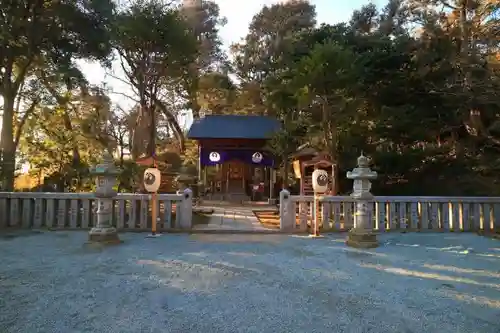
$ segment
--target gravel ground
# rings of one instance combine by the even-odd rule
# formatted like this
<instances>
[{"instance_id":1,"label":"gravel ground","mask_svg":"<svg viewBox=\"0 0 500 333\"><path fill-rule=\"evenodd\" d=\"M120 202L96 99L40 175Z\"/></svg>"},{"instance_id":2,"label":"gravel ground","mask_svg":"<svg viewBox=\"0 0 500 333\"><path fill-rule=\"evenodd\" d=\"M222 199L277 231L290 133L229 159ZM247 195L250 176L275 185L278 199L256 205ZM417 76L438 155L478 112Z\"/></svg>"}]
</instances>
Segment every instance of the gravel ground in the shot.
<instances>
[{"instance_id":1,"label":"gravel ground","mask_svg":"<svg viewBox=\"0 0 500 333\"><path fill-rule=\"evenodd\" d=\"M47 232L39 234L25 234L18 237L0 237L0 332L44 333L113 332L119 333L158 332L254 332L258 333L329 332L433 333L438 332L469 333L500 332L500 242L470 234L388 234L380 238L385 244L375 250L363 251L346 248L340 234L314 240L283 235L167 235L154 239L145 239L144 234L122 234L123 244L102 249L84 247L85 232Z\"/></svg>"}]
</instances>

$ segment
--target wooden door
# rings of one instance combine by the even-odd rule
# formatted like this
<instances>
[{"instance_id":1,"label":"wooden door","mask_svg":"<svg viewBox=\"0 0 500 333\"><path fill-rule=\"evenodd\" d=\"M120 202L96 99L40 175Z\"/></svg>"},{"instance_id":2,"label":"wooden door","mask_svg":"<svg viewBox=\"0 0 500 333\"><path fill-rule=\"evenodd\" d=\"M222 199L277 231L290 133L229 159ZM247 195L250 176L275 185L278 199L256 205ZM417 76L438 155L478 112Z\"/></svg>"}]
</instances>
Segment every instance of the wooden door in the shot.
<instances>
[{"instance_id":1,"label":"wooden door","mask_svg":"<svg viewBox=\"0 0 500 333\"><path fill-rule=\"evenodd\" d=\"M242 162L237 160L233 160L228 162L228 187L227 189L228 193L245 193L244 186L244 178L245 164Z\"/></svg>"}]
</instances>

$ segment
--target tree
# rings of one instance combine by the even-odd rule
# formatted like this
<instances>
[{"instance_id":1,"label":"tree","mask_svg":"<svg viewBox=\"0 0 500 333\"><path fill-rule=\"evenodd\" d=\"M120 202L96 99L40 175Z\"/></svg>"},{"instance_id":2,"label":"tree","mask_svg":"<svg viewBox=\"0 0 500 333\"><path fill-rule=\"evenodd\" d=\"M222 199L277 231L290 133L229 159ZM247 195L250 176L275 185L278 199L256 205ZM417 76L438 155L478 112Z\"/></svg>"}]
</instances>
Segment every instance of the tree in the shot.
<instances>
[{"instance_id":1,"label":"tree","mask_svg":"<svg viewBox=\"0 0 500 333\"><path fill-rule=\"evenodd\" d=\"M498 86L498 76L491 76L491 71L488 60L499 51L500 43L496 37L498 33L500 4L495 1L483 0L410 0L407 5L414 15L427 23L424 30L424 35L437 34L441 42L448 42L449 50L447 61L452 63L453 71L446 86L433 89L438 93L446 95L450 98L460 98L459 111L463 120L463 125L467 128L470 135L480 140L487 140L491 144L500 148L500 139L491 133L489 119L495 118L490 111L500 105L498 99L493 97ZM425 10L430 5L435 6L436 10Z\"/></svg>"},{"instance_id":2,"label":"tree","mask_svg":"<svg viewBox=\"0 0 500 333\"><path fill-rule=\"evenodd\" d=\"M198 96L197 102L200 106L202 110L207 110L209 113L214 114L233 113L239 111L232 108L236 95L236 88L234 84L228 76L222 73L212 72L213 73L208 73L199 78L198 88L197 92Z\"/></svg>"},{"instance_id":3,"label":"tree","mask_svg":"<svg viewBox=\"0 0 500 333\"><path fill-rule=\"evenodd\" d=\"M218 29L225 23L213 1L186 0L182 7L156 0L136 0L115 12L112 3L105 1L24 1L6 2L0 10L3 23L0 29L1 92L4 103L0 172L5 174L11 187L15 161L31 164L33 176L49 178L62 189L91 189L86 167L96 162L104 147L118 153L124 172L120 184L121 189L132 191L138 170L123 157L131 149L134 158L154 153L160 145L159 160L169 148L169 158L179 157L175 164L194 164L198 148L190 141L184 142L184 130L179 122L180 115L191 111L196 119L202 110L219 114L254 114L275 116L284 126L269 143L282 168L283 186L288 186L289 155L305 142L329 152L341 173L345 172L361 151L372 157L380 176L374 185L378 194L417 195L499 195L500 154L500 101L497 96L500 85L500 59L498 35L498 3L491 0L390 0L381 9L368 4L353 12L351 19L341 24L315 26L315 8L306 1L292 1L264 7L254 17L244 40L232 48L234 60L230 65L223 51ZM110 101L106 87L92 87L73 62L77 57L108 61L111 48L115 51L136 96L129 96L138 103L131 109L124 111ZM345 192L352 185L340 182L339 192Z\"/></svg>"},{"instance_id":4,"label":"tree","mask_svg":"<svg viewBox=\"0 0 500 333\"><path fill-rule=\"evenodd\" d=\"M3 154L2 167L6 190L13 190L15 161L14 132L13 122L15 109L15 102L26 76L39 60L44 59L60 66L68 66L75 58L82 57L100 60L106 60L109 54L108 29L114 6L111 0L97 1L86 1L82 0L69 2L36 0L32 1L24 0L9 0L2 3L1 13L2 21L0 29L0 66L2 70L2 75L0 79L0 94L4 97L1 140Z\"/></svg>"},{"instance_id":5,"label":"tree","mask_svg":"<svg viewBox=\"0 0 500 333\"><path fill-rule=\"evenodd\" d=\"M301 140L304 127L298 107L296 93L292 85L293 69L293 60L290 53L298 47L295 39L296 34L313 27L315 23L315 9L308 2L296 1L269 6L265 6L259 13L254 16L250 25L248 34L243 42L232 46L232 50L235 59L234 67L241 82L240 86L239 101L246 110L253 108L256 113L275 116L282 122L284 129L271 141L270 146L275 154L281 157L283 186L287 188L288 180L288 156L297 146Z\"/></svg>"},{"instance_id":6,"label":"tree","mask_svg":"<svg viewBox=\"0 0 500 333\"><path fill-rule=\"evenodd\" d=\"M226 24L226 19L220 16L219 7L214 1L189 0L184 2L181 12L190 29L191 36L196 40L197 56L188 66L181 77L179 82L174 82L171 88L181 95L186 102L185 107L191 110L194 119L198 119L200 110L202 106L199 102L198 90L205 89L207 81L202 82L201 79L207 75L210 77L211 73L226 69L228 65L226 53L222 50L222 41L219 34L219 28Z\"/></svg>"},{"instance_id":7,"label":"tree","mask_svg":"<svg viewBox=\"0 0 500 333\"><path fill-rule=\"evenodd\" d=\"M119 55L122 68L130 85L134 90L140 106L136 127L149 128L150 136L147 141L147 151L140 151L142 139L138 130L133 132L132 153L135 160L142 153L153 154L156 149L155 142L156 135L155 128L156 113L161 112L166 118L181 146L184 144L184 134L177 121L176 114L167 108L162 100L162 93L165 86L181 77L195 57L197 52L195 42L191 37L186 24L176 9L171 5L165 5L161 2L153 1L138 1L133 3L127 8L117 14L112 31L113 47Z\"/></svg>"},{"instance_id":8,"label":"tree","mask_svg":"<svg viewBox=\"0 0 500 333\"><path fill-rule=\"evenodd\" d=\"M359 108L362 100L356 95L358 91L357 84L363 65L362 59L355 54L349 49L333 41L325 41L324 44L316 44L312 49L309 56L303 58L299 65L298 72L298 78L304 86L302 90L304 96L311 104L315 121L313 127L323 139L322 150L328 152L335 166L335 174L340 162L339 157L339 141L352 135L353 127L362 125L365 120ZM338 175L334 174L334 178L338 180ZM337 193L339 189L335 188L333 192ZM334 182L338 187L338 181Z\"/></svg>"}]
</instances>

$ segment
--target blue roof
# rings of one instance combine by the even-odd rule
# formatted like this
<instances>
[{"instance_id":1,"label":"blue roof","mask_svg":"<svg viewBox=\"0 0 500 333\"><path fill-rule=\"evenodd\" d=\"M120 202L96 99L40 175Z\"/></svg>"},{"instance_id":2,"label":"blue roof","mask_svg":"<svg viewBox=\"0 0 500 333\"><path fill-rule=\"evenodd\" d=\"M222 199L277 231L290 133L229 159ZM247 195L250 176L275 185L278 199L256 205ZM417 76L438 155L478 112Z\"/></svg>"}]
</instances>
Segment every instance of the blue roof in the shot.
<instances>
[{"instance_id":1,"label":"blue roof","mask_svg":"<svg viewBox=\"0 0 500 333\"><path fill-rule=\"evenodd\" d=\"M201 139L205 138L210 139L270 139L275 132L279 130L281 126L279 121L275 118L264 116L230 115L208 115L194 121L189 130L187 136L190 139Z\"/></svg>"}]
</instances>

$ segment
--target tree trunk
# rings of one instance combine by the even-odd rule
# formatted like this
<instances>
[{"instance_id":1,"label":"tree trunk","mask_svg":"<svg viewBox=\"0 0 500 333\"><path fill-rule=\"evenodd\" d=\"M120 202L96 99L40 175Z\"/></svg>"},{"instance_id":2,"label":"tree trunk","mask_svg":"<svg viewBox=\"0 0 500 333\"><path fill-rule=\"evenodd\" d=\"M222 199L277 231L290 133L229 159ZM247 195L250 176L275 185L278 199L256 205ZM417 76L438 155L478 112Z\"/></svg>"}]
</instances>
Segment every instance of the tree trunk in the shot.
<instances>
[{"instance_id":1,"label":"tree trunk","mask_svg":"<svg viewBox=\"0 0 500 333\"><path fill-rule=\"evenodd\" d=\"M30 115L33 113L38 103L37 101L33 101L29 108L25 111L17 128L16 131L14 139L14 151L17 151L23 128Z\"/></svg>"},{"instance_id":2,"label":"tree trunk","mask_svg":"<svg viewBox=\"0 0 500 333\"><path fill-rule=\"evenodd\" d=\"M460 13L459 20L461 35L461 46L460 50L461 54L461 60L466 64L468 63L469 53L469 30L467 16L467 1L463 1L460 7Z\"/></svg>"},{"instance_id":3,"label":"tree trunk","mask_svg":"<svg viewBox=\"0 0 500 333\"><path fill-rule=\"evenodd\" d=\"M4 91L4 99L2 123L1 138L2 165L3 191L13 191L14 187L15 165L15 157L14 136L13 125L14 111L15 97L11 94Z\"/></svg>"},{"instance_id":4,"label":"tree trunk","mask_svg":"<svg viewBox=\"0 0 500 333\"><path fill-rule=\"evenodd\" d=\"M332 195L337 196L340 191L339 176L338 165L336 160L335 162L332 166L332 178L333 183L331 196Z\"/></svg>"},{"instance_id":5,"label":"tree trunk","mask_svg":"<svg viewBox=\"0 0 500 333\"><path fill-rule=\"evenodd\" d=\"M154 106L152 106L148 108L148 127L147 125L149 139L148 137L147 151L146 156L150 155L151 157L156 158L156 122L155 115L156 111Z\"/></svg>"},{"instance_id":6,"label":"tree trunk","mask_svg":"<svg viewBox=\"0 0 500 333\"><path fill-rule=\"evenodd\" d=\"M79 151L77 144L78 139L77 141L73 136L72 142L73 148L73 155L72 166L77 169L80 165L81 159ZM68 110L65 110L63 115L63 119L65 127L65 129L69 131L70 133L74 133L72 124L71 119L67 111Z\"/></svg>"},{"instance_id":7,"label":"tree trunk","mask_svg":"<svg viewBox=\"0 0 500 333\"><path fill-rule=\"evenodd\" d=\"M333 184L332 189L332 195L336 195L339 191L338 173L337 140L337 126L335 122L331 111L326 100L323 101L322 110L323 125L324 135L324 143L332 162L332 180Z\"/></svg>"},{"instance_id":8,"label":"tree trunk","mask_svg":"<svg viewBox=\"0 0 500 333\"><path fill-rule=\"evenodd\" d=\"M185 148L185 139L183 131L176 119L175 115L170 112L161 101L155 98L153 100L155 107L159 108L167 119L172 130L179 143L181 153L182 152L183 152Z\"/></svg>"},{"instance_id":9,"label":"tree trunk","mask_svg":"<svg viewBox=\"0 0 500 333\"><path fill-rule=\"evenodd\" d=\"M193 120L199 119L200 115L201 106L199 105L197 101L192 101L192 110Z\"/></svg>"}]
</instances>

